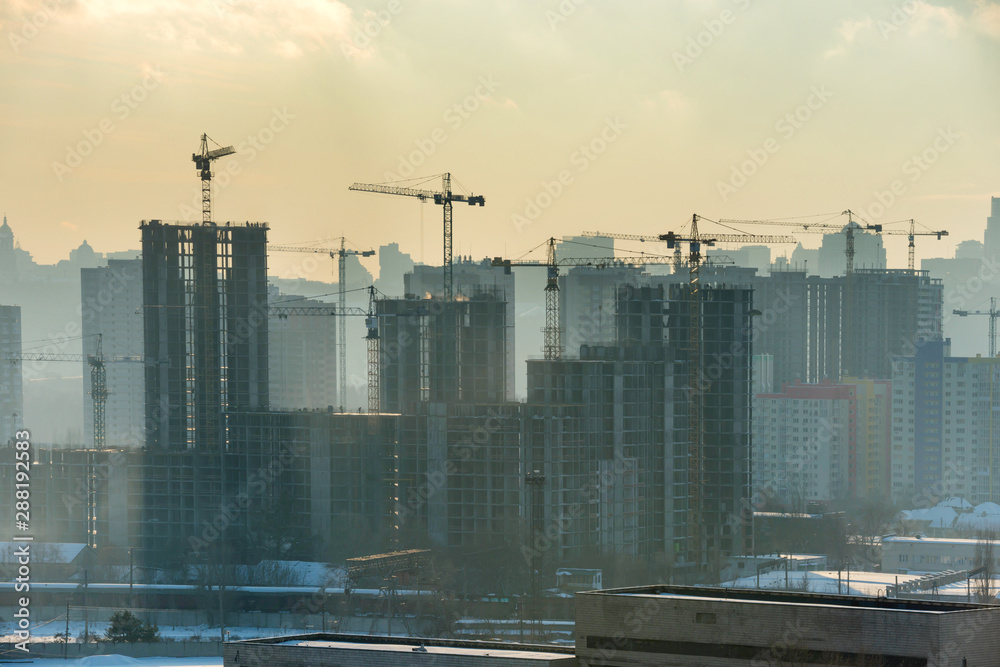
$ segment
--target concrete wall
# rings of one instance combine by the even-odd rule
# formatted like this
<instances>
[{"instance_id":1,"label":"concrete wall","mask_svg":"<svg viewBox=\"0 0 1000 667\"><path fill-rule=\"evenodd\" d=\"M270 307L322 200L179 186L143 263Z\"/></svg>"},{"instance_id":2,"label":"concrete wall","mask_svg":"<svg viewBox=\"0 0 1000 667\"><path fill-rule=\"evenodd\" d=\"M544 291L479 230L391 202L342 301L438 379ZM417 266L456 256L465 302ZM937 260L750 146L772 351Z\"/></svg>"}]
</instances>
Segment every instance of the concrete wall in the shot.
<instances>
[{"instance_id":1,"label":"concrete wall","mask_svg":"<svg viewBox=\"0 0 1000 667\"><path fill-rule=\"evenodd\" d=\"M977 565L975 556L976 540L956 541L949 540L905 538L887 538L882 542L882 571L888 573L904 571L929 572L970 569Z\"/></svg>"},{"instance_id":2,"label":"concrete wall","mask_svg":"<svg viewBox=\"0 0 1000 667\"><path fill-rule=\"evenodd\" d=\"M223 645L219 642L187 642L129 643L71 643L65 646L60 643L30 643L30 657L38 659L43 658L63 658L64 652L68 660L94 655L104 655L117 654L136 658L153 657L206 657L221 656ZM11 652L8 657L13 658L18 657L17 652Z\"/></svg>"},{"instance_id":3,"label":"concrete wall","mask_svg":"<svg viewBox=\"0 0 1000 667\"><path fill-rule=\"evenodd\" d=\"M581 665L747 665L747 659L763 665L797 661L803 657L802 651L838 652L868 656L887 656L888 665L929 664L941 667L963 667L962 657L969 657L968 665L996 664L988 659L1000 650L1000 609L932 613L883 608L823 605L818 598L810 605L779 601L760 602L654 595L584 594L577 595L576 646ZM726 647L730 655L718 656L718 647Z\"/></svg>"},{"instance_id":4,"label":"concrete wall","mask_svg":"<svg viewBox=\"0 0 1000 667\"><path fill-rule=\"evenodd\" d=\"M568 649L524 644L432 639L370 637L357 635L312 634L273 640L258 640L224 644L224 666L311 667L341 666L362 667L406 667L410 666L465 667L577 667L577 659ZM336 642L336 646L309 646L286 643L291 641L307 642Z\"/></svg>"}]
</instances>

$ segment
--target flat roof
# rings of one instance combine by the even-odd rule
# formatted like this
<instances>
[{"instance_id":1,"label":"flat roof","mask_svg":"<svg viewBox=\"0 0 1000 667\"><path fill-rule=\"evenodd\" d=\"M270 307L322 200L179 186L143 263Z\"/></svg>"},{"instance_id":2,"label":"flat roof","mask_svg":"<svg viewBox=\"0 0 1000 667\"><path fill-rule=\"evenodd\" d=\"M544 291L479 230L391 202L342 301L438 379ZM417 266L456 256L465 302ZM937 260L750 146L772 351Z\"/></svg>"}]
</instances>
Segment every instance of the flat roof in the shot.
<instances>
[{"instance_id":1,"label":"flat roof","mask_svg":"<svg viewBox=\"0 0 1000 667\"><path fill-rule=\"evenodd\" d=\"M928 543L942 545L950 544L955 545L976 545L980 540L967 538L945 538L888 536L882 538L882 543L890 543L894 542L903 543Z\"/></svg>"},{"instance_id":2,"label":"flat roof","mask_svg":"<svg viewBox=\"0 0 1000 667\"><path fill-rule=\"evenodd\" d=\"M829 606L879 609L926 613L947 613L963 611L992 609L1000 612L1000 607L975 603L935 601L801 592L721 587L677 586L661 586L655 585L625 588L578 592L577 596L657 596L681 599L741 602L767 604L788 604L808 606Z\"/></svg>"},{"instance_id":3,"label":"flat roof","mask_svg":"<svg viewBox=\"0 0 1000 667\"><path fill-rule=\"evenodd\" d=\"M496 657L526 660L551 660L576 656L574 647L470 640L380 636L328 633L311 633L237 641L226 644L267 644L279 646L310 648L328 648L334 650L359 650L405 652L425 652L429 655L461 655L475 657Z\"/></svg>"},{"instance_id":4,"label":"flat roof","mask_svg":"<svg viewBox=\"0 0 1000 667\"><path fill-rule=\"evenodd\" d=\"M278 643L277 646L292 646L312 648L324 648L344 650L359 650L413 653L418 652L430 655L444 655L474 657L497 657L522 659L547 660L566 657L565 653L555 653L548 651L531 650L508 647L490 647L472 648L457 646L439 646L422 644L417 646L411 643L397 643L363 644L350 641L316 640L291 640Z\"/></svg>"}]
</instances>

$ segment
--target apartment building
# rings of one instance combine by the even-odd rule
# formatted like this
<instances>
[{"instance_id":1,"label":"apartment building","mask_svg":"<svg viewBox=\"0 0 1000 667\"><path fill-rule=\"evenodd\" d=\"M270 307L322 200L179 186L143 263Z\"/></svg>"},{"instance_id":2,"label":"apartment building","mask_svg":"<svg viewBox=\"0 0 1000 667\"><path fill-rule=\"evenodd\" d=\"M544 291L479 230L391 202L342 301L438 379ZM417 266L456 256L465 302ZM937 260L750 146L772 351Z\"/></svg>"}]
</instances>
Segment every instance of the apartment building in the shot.
<instances>
[{"instance_id":1,"label":"apartment building","mask_svg":"<svg viewBox=\"0 0 1000 667\"><path fill-rule=\"evenodd\" d=\"M891 481L893 497L904 498L930 490L936 495L964 497L975 504L1000 499L1000 482L996 474L1000 461L1000 424L997 412L1000 402L1000 359L957 357L950 356L950 341L919 341L912 356L894 358L893 365Z\"/></svg>"}]
</instances>

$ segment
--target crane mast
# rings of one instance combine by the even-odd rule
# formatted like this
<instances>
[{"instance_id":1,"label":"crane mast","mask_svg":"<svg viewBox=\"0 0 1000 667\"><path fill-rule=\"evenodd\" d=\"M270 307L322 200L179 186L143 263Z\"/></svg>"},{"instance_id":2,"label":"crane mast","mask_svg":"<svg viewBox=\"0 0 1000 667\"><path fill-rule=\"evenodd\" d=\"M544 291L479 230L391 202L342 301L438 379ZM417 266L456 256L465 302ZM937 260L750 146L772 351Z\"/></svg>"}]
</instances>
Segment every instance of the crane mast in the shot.
<instances>
[{"instance_id":1,"label":"crane mast","mask_svg":"<svg viewBox=\"0 0 1000 667\"><path fill-rule=\"evenodd\" d=\"M221 147L210 150L208 143L210 139L206 134L202 134L201 139L200 153L192 154L192 160L196 165L202 184L203 223L207 224L212 221L211 208L211 181L212 175L211 164L214 160L236 153L234 146Z\"/></svg>"},{"instance_id":2,"label":"crane mast","mask_svg":"<svg viewBox=\"0 0 1000 667\"><path fill-rule=\"evenodd\" d=\"M366 337L368 356L368 414L377 415L380 411L380 377L379 373L380 359L380 341L376 308L375 287L369 286L369 306L366 321L367 333Z\"/></svg>"},{"instance_id":3,"label":"crane mast","mask_svg":"<svg viewBox=\"0 0 1000 667\"><path fill-rule=\"evenodd\" d=\"M547 252L547 278L545 290L545 326L543 344L543 358L548 359L561 359L562 351L561 333L559 325L559 304L558 267L556 263L555 246L555 239L550 237Z\"/></svg>"}]
</instances>

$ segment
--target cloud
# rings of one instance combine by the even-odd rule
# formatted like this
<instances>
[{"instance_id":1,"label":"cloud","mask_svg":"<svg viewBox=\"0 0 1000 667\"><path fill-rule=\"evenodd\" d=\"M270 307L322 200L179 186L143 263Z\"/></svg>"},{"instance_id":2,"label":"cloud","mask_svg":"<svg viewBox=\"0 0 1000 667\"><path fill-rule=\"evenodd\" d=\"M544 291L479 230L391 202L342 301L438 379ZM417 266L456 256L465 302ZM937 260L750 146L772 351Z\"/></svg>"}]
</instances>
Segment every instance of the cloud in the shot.
<instances>
[{"instance_id":1,"label":"cloud","mask_svg":"<svg viewBox=\"0 0 1000 667\"><path fill-rule=\"evenodd\" d=\"M640 100L641 106L651 109L658 107L664 108L670 111L685 111L691 106L691 100L682 93L676 90L668 89L660 90L654 97L647 97Z\"/></svg>"},{"instance_id":2,"label":"cloud","mask_svg":"<svg viewBox=\"0 0 1000 667\"><path fill-rule=\"evenodd\" d=\"M826 59L847 54L851 45L877 33L886 39L903 34L912 37L918 37L933 32L939 32L950 38L957 37L960 33L976 30L993 30L1000 36L1000 5L986 0L977 0L977 6L972 16L964 16L952 7L936 5L920 0L907 0L881 12L858 20L846 19L840 22L835 29L839 42L823 54Z\"/></svg>"},{"instance_id":3,"label":"cloud","mask_svg":"<svg viewBox=\"0 0 1000 667\"><path fill-rule=\"evenodd\" d=\"M973 11L973 22L981 31L994 38L1000 38L1000 3L990 2L983 0L977 0L975 9Z\"/></svg>"},{"instance_id":4,"label":"cloud","mask_svg":"<svg viewBox=\"0 0 1000 667\"><path fill-rule=\"evenodd\" d=\"M675 90L665 89L658 94L661 101L669 110L678 111L686 110L690 105L690 100L680 92Z\"/></svg>"},{"instance_id":5,"label":"cloud","mask_svg":"<svg viewBox=\"0 0 1000 667\"><path fill-rule=\"evenodd\" d=\"M871 17L866 17L864 20L854 20L846 19L838 26L836 30L845 41L849 43L853 41L860 31L869 29L873 26L873 21Z\"/></svg>"},{"instance_id":6,"label":"cloud","mask_svg":"<svg viewBox=\"0 0 1000 667\"><path fill-rule=\"evenodd\" d=\"M934 28L939 28L949 37L956 37L963 26L964 21L954 8L934 5L923 2L913 2L914 10L907 12L904 8L903 13L912 15L912 19L908 21L909 25L908 34L913 35L920 35Z\"/></svg>"},{"instance_id":7,"label":"cloud","mask_svg":"<svg viewBox=\"0 0 1000 667\"><path fill-rule=\"evenodd\" d=\"M72 19L75 28L117 28L186 50L236 54L254 50L268 51L290 58L298 57L307 51L332 49L349 40L363 17L356 17L350 8L339 0L143 0L136 2L129 0L9 0L6 7L0 10L0 17L15 20L48 10L60 23Z\"/></svg>"},{"instance_id":8,"label":"cloud","mask_svg":"<svg viewBox=\"0 0 1000 667\"><path fill-rule=\"evenodd\" d=\"M844 55L846 55L848 51L847 45L853 43L860 32L872 29L873 23L872 17L867 17L861 20L844 19L834 30L840 38L840 43L836 46L824 52L823 57L827 59Z\"/></svg>"}]
</instances>

